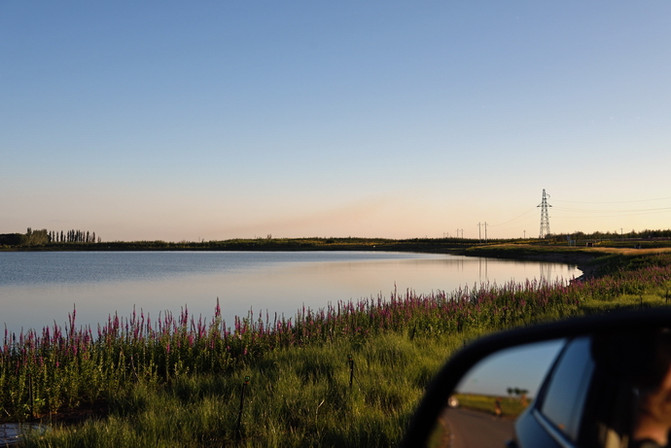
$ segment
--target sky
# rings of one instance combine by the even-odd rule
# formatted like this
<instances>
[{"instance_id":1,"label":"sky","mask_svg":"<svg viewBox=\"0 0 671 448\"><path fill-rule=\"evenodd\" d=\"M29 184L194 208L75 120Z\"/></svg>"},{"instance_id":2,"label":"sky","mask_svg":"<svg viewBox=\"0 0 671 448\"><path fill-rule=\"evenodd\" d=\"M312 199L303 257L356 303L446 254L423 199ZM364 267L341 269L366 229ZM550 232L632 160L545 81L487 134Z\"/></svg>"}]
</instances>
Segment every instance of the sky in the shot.
<instances>
[{"instance_id":1,"label":"sky","mask_svg":"<svg viewBox=\"0 0 671 448\"><path fill-rule=\"evenodd\" d=\"M486 222L488 238L538 237L542 190L548 191L551 233L669 229L671 223L671 3L667 1L438 1L434 2L216 1L4 1L0 2L0 233L26 232L26 228L56 230L80 229L92 231L105 241L130 240L194 241L265 237L479 237Z\"/></svg>"}]
</instances>

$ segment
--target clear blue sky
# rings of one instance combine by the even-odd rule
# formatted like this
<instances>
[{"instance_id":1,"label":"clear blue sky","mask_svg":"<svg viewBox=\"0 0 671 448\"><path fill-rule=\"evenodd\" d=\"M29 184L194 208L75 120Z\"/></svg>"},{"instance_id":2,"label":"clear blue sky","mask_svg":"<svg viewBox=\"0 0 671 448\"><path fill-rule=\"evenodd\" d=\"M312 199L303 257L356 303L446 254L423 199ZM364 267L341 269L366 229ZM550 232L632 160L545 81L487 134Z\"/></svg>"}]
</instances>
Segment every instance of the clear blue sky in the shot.
<instances>
[{"instance_id":1,"label":"clear blue sky","mask_svg":"<svg viewBox=\"0 0 671 448\"><path fill-rule=\"evenodd\" d=\"M105 240L204 240L241 237L374 236L397 238L453 235L478 237L478 222L488 222L488 237L538 236L542 188L549 192L551 232L671 229L671 3L667 1L539 1L339 2L312 1L192 2L158 1L65 2L4 0L0 7L0 233L24 232L27 227L55 230L75 228L94 231Z\"/></svg>"}]
</instances>

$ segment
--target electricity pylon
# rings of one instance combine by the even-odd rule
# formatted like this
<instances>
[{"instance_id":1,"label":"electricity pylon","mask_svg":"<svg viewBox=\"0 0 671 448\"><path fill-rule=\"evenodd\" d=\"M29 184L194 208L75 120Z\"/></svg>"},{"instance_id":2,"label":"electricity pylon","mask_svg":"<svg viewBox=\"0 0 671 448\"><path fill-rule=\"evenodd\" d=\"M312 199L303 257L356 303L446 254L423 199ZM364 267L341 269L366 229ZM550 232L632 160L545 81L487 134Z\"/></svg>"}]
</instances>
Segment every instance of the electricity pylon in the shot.
<instances>
[{"instance_id":1,"label":"electricity pylon","mask_svg":"<svg viewBox=\"0 0 671 448\"><path fill-rule=\"evenodd\" d=\"M541 209L540 229L539 238L542 239L550 233L549 215L548 211L548 207L552 206L546 202L550 195L546 193L545 189L543 189L542 194L542 202L536 207L540 207Z\"/></svg>"}]
</instances>

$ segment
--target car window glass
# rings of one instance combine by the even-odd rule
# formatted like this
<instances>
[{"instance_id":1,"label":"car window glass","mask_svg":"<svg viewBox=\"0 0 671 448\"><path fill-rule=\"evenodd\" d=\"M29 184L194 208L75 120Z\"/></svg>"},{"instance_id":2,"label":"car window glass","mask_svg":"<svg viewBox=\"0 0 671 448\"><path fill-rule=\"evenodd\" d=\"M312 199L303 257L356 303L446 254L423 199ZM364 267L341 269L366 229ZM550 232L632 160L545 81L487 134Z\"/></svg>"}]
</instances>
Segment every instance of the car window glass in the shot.
<instances>
[{"instance_id":1,"label":"car window glass","mask_svg":"<svg viewBox=\"0 0 671 448\"><path fill-rule=\"evenodd\" d=\"M541 411L544 415L550 421L571 440L576 440L578 433L585 399L594 367L590 351L590 338L580 338L573 341L568 345L551 376L549 385L541 406Z\"/></svg>"}]
</instances>

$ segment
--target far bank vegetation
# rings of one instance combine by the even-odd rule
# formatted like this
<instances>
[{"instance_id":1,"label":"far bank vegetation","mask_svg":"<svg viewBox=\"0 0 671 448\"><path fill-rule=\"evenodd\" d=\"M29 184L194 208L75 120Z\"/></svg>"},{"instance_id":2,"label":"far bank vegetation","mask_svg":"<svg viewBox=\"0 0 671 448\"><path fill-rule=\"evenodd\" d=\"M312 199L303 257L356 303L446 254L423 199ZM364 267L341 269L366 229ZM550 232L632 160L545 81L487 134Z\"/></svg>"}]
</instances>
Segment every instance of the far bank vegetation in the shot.
<instances>
[{"instance_id":1,"label":"far bank vegetation","mask_svg":"<svg viewBox=\"0 0 671 448\"><path fill-rule=\"evenodd\" d=\"M101 238L96 236L96 232L72 229L65 231L62 230L58 231L49 230L45 229L35 230L29 227L25 234L16 233L4 234L0 234L0 246L19 247L25 247L48 246L52 244L71 243L87 243L91 244L101 242Z\"/></svg>"}]
</instances>

